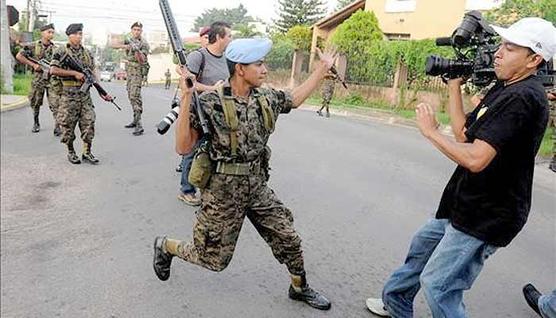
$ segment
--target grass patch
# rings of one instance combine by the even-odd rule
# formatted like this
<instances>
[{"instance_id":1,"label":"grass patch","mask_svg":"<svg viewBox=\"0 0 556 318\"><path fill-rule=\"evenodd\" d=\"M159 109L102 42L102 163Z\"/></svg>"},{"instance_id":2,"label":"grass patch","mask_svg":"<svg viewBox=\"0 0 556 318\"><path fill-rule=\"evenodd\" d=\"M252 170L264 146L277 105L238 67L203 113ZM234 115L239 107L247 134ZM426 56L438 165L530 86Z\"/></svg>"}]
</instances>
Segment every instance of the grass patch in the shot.
<instances>
[{"instance_id":1,"label":"grass patch","mask_svg":"<svg viewBox=\"0 0 556 318\"><path fill-rule=\"evenodd\" d=\"M548 157L552 156L553 146L553 142L551 137L554 128L552 127L547 127L542 141L540 147L539 152L538 154L543 157Z\"/></svg>"},{"instance_id":2,"label":"grass patch","mask_svg":"<svg viewBox=\"0 0 556 318\"><path fill-rule=\"evenodd\" d=\"M14 95L21 95L26 96L29 94L31 87L32 79L33 77L31 73L24 74L22 73L16 73L13 77L13 85Z\"/></svg>"},{"instance_id":3,"label":"grass patch","mask_svg":"<svg viewBox=\"0 0 556 318\"><path fill-rule=\"evenodd\" d=\"M367 108L377 110L383 110L406 119L415 119L415 111L406 109L394 109L394 107L385 101L377 100L367 100L358 94L354 93L346 97L332 99L330 104L332 108L343 109L356 109ZM437 119L441 124L446 125L450 123L449 114L440 111L437 115ZM309 97L306 101L306 103L317 106L321 104L323 98L316 94Z\"/></svg>"}]
</instances>

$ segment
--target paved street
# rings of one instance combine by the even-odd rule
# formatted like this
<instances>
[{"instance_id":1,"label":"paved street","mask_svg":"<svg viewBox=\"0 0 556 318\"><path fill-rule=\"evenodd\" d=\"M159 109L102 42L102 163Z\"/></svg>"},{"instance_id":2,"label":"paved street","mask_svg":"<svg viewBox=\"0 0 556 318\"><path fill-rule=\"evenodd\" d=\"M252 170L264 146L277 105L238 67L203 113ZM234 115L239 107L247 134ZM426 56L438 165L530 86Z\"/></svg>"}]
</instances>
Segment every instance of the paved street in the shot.
<instances>
[{"instance_id":1,"label":"paved street","mask_svg":"<svg viewBox=\"0 0 556 318\"><path fill-rule=\"evenodd\" d=\"M326 313L287 299L289 279L285 267L277 263L268 247L247 220L241 233L233 260L224 272L214 273L174 259L170 280L162 283L154 275L151 264L153 238L160 233L189 240L195 211L176 199L180 176L174 171L178 158L173 149L174 130L161 137L154 127L167 112L173 91L166 91L155 85L143 90L145 135L136 137L122 127L131 120L131 109L122 83L109 83L105 88L114 95L124 110L120 112L93 93L97 114L97 121L93 152L101 161L100 166L72 165L66 160L65 147L52 135L53 123L48 107L42 107L40 134L31 134L32 112L27 108L1 113L1 317L10 317L372 317L365 307L365 298L380 295L381 287L391 271L403 262L411 236L435 211L443 189L455 166L425 141L415 129L344 117L321 118L308 111L295 111L280 118L271 141L273 149L271 185L285 204L293 210L297 229L302 237L309 282L333 301L333 308ZM509 247L497 251L488 263L472 290L465 295L470 317L534 317L521 296L521 287L531 280L545 293L556 287L556 176L543 165L537 167L530 218L525 228ZM419 294L416 304L416 317L430 317L423 295Z\"/></svg>"}]
</instances>

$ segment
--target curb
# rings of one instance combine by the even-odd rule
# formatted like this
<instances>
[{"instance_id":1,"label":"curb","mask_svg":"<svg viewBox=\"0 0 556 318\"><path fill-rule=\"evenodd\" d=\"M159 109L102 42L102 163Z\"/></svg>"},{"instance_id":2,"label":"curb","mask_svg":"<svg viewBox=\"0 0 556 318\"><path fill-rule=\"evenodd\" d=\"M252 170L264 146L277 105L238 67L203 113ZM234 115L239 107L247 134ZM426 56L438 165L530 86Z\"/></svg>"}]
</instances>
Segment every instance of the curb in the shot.
<instances>
[{"instance_id":1,"label":"curb","mask_svg":"<svg viewBox=\"0 0 556 318\"><path fill-rule=\"evenodd\" d=\"M29 101L27 97L22 97L21 99L15 102L7 104L2 104L0 109L0 113L1 112L9 111L21 108L27 105L28 105Z\"/></svg>"}]
</instances>

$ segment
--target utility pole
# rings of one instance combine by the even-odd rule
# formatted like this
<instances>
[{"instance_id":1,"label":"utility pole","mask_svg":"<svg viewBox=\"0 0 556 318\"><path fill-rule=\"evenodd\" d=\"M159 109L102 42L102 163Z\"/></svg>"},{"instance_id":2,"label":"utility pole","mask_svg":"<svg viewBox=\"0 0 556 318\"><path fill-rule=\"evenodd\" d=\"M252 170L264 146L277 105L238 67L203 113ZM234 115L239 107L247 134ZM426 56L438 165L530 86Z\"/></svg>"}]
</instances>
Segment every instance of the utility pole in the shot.
<instances>
[{"instance_id":1,"label":"utility pole","mask_svg":"<svg viewBox=\"0 0 556 318\"><path fill-rule=\"evenodd\" d=\"M8 17L7 9L6 0L0 0L0 12L1 16L0 20L1 26L0 30L1 34L1 41L0 45L1 55L1 64L3 87L6 93L11 94L13 93L13 60L10 49L10 47Z\"/></svg>"}]
</instances>

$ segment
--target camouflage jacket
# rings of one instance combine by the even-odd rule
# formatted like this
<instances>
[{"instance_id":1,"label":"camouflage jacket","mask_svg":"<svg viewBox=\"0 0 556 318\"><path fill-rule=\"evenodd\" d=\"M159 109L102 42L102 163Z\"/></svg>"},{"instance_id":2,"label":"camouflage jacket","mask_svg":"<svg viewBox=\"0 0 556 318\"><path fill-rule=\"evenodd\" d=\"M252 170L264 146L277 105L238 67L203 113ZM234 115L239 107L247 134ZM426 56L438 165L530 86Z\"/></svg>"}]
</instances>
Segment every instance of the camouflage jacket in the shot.
<instances>
[{"instance_id":1,"label":"camouflage jacket","mask_svg":"<svg viewBox=\"0 0 556 318\"><path fill-rule=\"evenodd\" d=\"M222 104L218 92L212 91L203 93L200 97L200 104L206 118L210 132L210 156L213 161L236 162L250 162L258 159L263 153L272 132L267 130L264 125L262 110L257 98L262 95L267 101L274 114L274 119L277 120L279 114L289 113L293 106L293 99L290 93L272 88L257 88L252 90L248 99L235 96L233 97L239 122L237 134L238 146L236 158L231 155L230 138L231 130L226 121ZM190 124L201 133L201 126L196 112L191 108ZM225 92L230 90L229 86L224 88Z\"/></svg>"},{"instance_id":2,"label":"camouflage jacket","mask_svg":"<svg viewBox=\"0 0 556 318\"><path fill-rule=\"evenodd\" d=\"M72 47L68 42L65 46L56 49L52 57L51 66L55 66L64 69L69 69L65 62L65 58L66 54L70 54L73 58L79 62L84 66L90 68L93 72L95 68L95 64L93 56L90 51L85 48L81 45L77 48ZM62 81L68 81L66 80L74 81L76 78L62 78Z\"/></svg>"},{"instance_id":3,"label":"camouflage jacket","mask_svg":"<svg viewBox=\"0 0 556 318\"><path fill-rule=\"evenodd\" d=\"M56 47L52 41L47 45L43 44L42 39L37 41L23 47L23 54L28 57L38 60L44 59L48 62L51 62ZM38 79L42 79L42 72L34 72L34 78L38 80Z\"/></svg>"},{"instance_id":4,"label":"camouflage jacket","mask_svg":"<svg viewBox=\"0 0 556 318\"><path fill-rule=\"evenodd\" d=\"M145 58L145 62L147 62L147 57L149 53L150 49L150 48L146 40L142 38L137 39L133 38L129 38L131 39L126 39L124 43L127 45L131 45L136 47L140 49L138 50L143 54ZM126 50L126 58L128 62L128 65L135 65L139 66L139 62L136 57L135 54L135 50L131 49Z\"/></svg>"}]
</instances>

